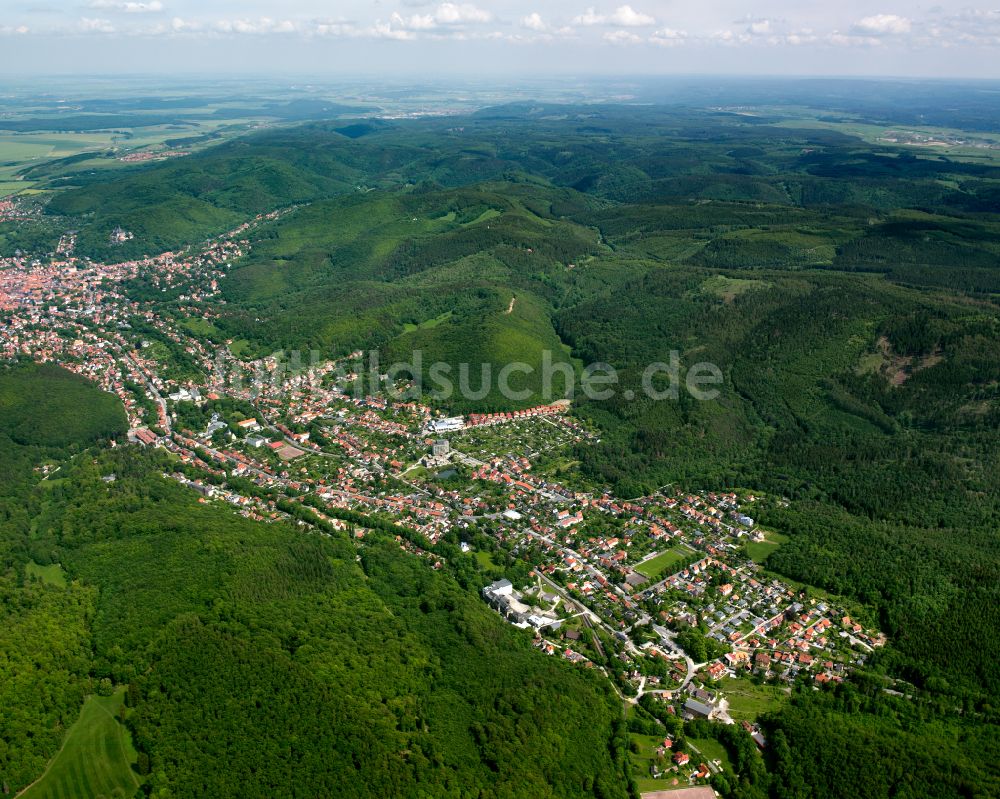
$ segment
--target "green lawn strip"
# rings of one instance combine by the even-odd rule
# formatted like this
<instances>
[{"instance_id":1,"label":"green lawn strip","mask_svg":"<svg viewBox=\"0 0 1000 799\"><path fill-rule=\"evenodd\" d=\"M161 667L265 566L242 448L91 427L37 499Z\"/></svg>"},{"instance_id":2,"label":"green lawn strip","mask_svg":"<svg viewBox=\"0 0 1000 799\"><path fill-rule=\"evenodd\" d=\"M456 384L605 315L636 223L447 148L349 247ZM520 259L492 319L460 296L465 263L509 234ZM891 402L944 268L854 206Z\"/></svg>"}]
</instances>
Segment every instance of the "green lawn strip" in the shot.
<instances>
[{"instance_id":1,"label":"green lawn strip","mask_svg":"<svg viewBox=\"0 0 1000 799\"><path fill-rule=\"evenodd\" d=\"M756 563L763 563L770 554L787 541L787 537L781 534L770 531L766 532L764 541L758 542L748 542L745 547L748 556Z\"/></svg>"},{"instance_id":2,"label":"green lawn strip","mask_svg":"<svg viewBox=\"0 0 1000 799\"><path fill-rule=\"evenodd\" d=\"M689 747L695 747L701 754L699 757L696 752L691 751L692 762L709 764L708 763L716 761L720 761L722 768L727 771L732 771L728 756L724 746L718 741L714 739L701 739L689 738L687 740Z\"/></svg>"},{"instance_id":3,"label":"green lawn strip","mask_svg":"<svg viewBox=\"0 0 1000 799\"><path fill-rule=\"evenodd\" d=\"M681 562L691 554L691 551L684 547L676 546L636 566L636 571L652 579L668 571L670 567Z\"/></svg>"},{"instance_id":4,"label":"green lawn strip","mask_svg":"<svg viewBox=\"0 0 1000 799\"><path fill-rule=\"evenodd\" d=\"M45 584L62 588L66 587L66 577L60 564L50 564L45 566L38 564L33 561L29 561L25 567L25 571L28 576L42 580Z\"/></svg>"},{"instance_id":5,"label":"green lawn strip","mask_svg":"<svg viewBox=\"0 0 1000 799\"><path fill-rule=\"evenodd\" d=\"M747 679L726 678L722 682L722 693L729 703L729 714L736 721L754 721L765 712L776 710L788 699L788 695L782 688L771 685L758 685Z\"/></svg>"},{"instance_id":6,"label":"green lawn strip","mask_svg":"<svg viewBox=\"0 0 1000 799\"><path fill-rule=\"evenodd\" d=\"M77 720L69 730L61 748L39 779L18 795L20 799L58 799L62 797L128 797L133 795L140 784L131 767L136 755L127 731L117 720L116 716L124 700L124 688L120 688L109 697L91 696L87 698Z\"/></svg>"}]
</instances>

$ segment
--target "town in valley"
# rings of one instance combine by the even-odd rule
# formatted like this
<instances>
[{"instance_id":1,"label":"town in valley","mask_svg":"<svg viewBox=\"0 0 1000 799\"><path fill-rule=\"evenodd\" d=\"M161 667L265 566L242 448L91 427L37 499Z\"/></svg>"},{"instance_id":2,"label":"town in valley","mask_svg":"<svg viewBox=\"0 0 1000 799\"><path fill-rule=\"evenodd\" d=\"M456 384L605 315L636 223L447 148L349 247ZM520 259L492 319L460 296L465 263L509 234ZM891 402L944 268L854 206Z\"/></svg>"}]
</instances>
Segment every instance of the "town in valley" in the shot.
<instances>
[{"instance_id":1,"label":"town in valley","mask_svg":"<svg viewBox=\"0 0 1000 799\"><path fill-rule=\"evenodd\" d=\"M690 493L667 486L648 496L626 500L587 482L573 468L571 449L598 438L566 401L525 409L459 416L421 401L357 390L359 352L330 360L279 353L261 359L245 356L241 341L219 340L212 319L225 304L220 289L231 266L251 250L254 235L285 213L279 210L250 219L229 233L184 250L115 263L99 263L74 255L75 233L67 230L53 253L19 253L0 262L0 359L58 363L119 397L127 412L130 433L116 445L158 448L170 453L171 477L199 493L204 503L223 503L254 520L293 519L307 536L347 533L363 548L369 523L394 531L399 545L435 569L450 568L436 545L448 541L491 577L481 597L547 655L604 673L630 713L642 712L650 733L631 736L644 789L703 785L728 766L722 747L684 735L684 721L742 725L761 749L769 745L754 718L799 685L837 684L886 642L871 619L842 599L784 581L758 564L781 538L755 523L755 494L712 488ZM16 197L0 203L0 215L9 220L30 219L36 210ZM116 227L117 242L131 240L131 232ZM159 296L174 297L166 313Z\"/></svg>"}]
</instances>

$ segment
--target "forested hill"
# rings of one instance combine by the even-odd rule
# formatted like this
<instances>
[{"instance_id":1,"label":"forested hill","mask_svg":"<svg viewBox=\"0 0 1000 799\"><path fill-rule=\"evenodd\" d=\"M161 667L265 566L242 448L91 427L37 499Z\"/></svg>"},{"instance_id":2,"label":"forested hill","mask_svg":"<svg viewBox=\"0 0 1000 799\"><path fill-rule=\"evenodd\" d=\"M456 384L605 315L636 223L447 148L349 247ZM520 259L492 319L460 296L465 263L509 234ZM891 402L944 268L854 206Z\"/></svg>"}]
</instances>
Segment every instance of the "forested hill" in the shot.
<instances>
[{"instance_id":1,"label":"forested hill","mask_svg":"<svg viewBox=\"0 0 1000 799\"><path fill-rule=\"evenodd\" d=\"M621 706L601 676L536 653L527 634L512 628L454 580L372 531L359 551L346 537L322 537L285 524L259 524L196 501L197 495L160 475L166 460L128 448L91 450L63 463L57 474L41 483L30 467L60 451L64 456L104 435L122 433L116 401L59 369L46 367L0 372L4 427L16 432L30 423L33 437L1 450L6 489L0 526L3 663L1 667L0 778L14 792L40 775L80 710L84 696L112 684L129 686L123 717L138 751L134 770L152 797L342 796L625 797ZM31 410L31 397L48 395L41 417Z\"/></svg>"},{"instance_id":2,"label":"forested hill","mask_svg":"<svg viewBox=\"0 0 1000 799\"><path fill-rule=\"evenodd\" d=\"M601 443L578 452L584 471L628 496L671 482L697 487L750 486L803 503L769 512L768 521L791 535L770 565L793 577L860 598L878 609L884 627L898 643L908 678L976 694L1000 691L997 604L990 598L998 576L1000 405L1000 313L1000 166L985 153L949 154L890 143L865 143L848 126L808 126L779 118L677 108L514 104L465 117L372 124L319 123L255 134L168 165L101 177L77 176L80 187L57 194L47 208L80 221L80 246L92 255L124 254L184 243L259 211L300 202L307 204L262 229L222 285L227 304L213 320L216 340L240 339L257 355L283 348L338 354L377 346L390 359L484 363L498 369L513 358L537 367L545 350L566 363L610 362L619 372L622 390L610 400L575 405L603 431ZM726 380L716 401L651 402L637 389L645 364L667 360L671 349L681 353L684 368L704 359L722 367ZM492 392L480 400L451 402L450 410L506 410L512 403ZM115 224L133 225L137 237L118 250L109 249L106 232ZM539 383L528 377L526 406L538 401ZM139 284L136 295L175 302Z\"/></svg>"},{"instance_id":3,"label":"forested hill","mask_svg":"<svg viewBox=\"0 0 1000 799\"><path fill-rule=\"evenodd\" d=\"M44 365L0 366L0 521L8 532L0 542L0 567L6 568L30 556L31 544L28 535L31 516L35 509L32 488L66 457L91 444L122 435L126 425L125 414L117 400L94 389L90 382L51 364ZM78 408L87 408L86 413L77 413ZM38 471L44 464L46 472Z\"/></svg>"},{"instance_id":4,"label":"forested hill","mask_svg":"<svg viewBox=\"0 0 1000 799\"><path fill-rule=\"evenodd\" d=\"M431 185L457 187L495 179L541 181L616 203L663 203L714 200L745 201L777 206L883 212L906 207L938 208L953 213L987 213L996 210L999 167L992 162L923 155L890 144L872 146L847 133L813 126L799 127L773 116L763 118L674 107L514 105L485 110L470 116L392 122L318 123L258 132L172 162L111 172L82 171L61 177L48 212L81 219L79 252L99 257L150 254L188 244L271 208L378 188L399 192ZM110 246L110 230L119 225L137 234L132 241Z\"/></svg>"},{"instance_id":5,"label":"forested hill","mask_svg":"<svg viewBox=\"0 0 1000 799\"><path fill-rule=\"evenodd\" d=\"M321 123L263 131L170 163L64 177L32 231L53 250L63 230L79 230L78 252L110 261L191 245L278 207L289 212L252 230L249 247L220 280L221 299L194 326L181 287L168 291L139 275L126 289L214 346L233 340L247 356L314 348L331 357L375 347L383 358L502 365L514 359L537 365L547 349L564 364L609 363L619 371L619 392L609 400L574 399L573 410L600 434L571 455L589 484L634 497L669 483L695 491L742 487L761 494L755 518L785 536L763 564L767 569L865 605L890 639L855 683L820 694L807 687L765 724L773 738L765 775L733 787L735 797L985 797L997 795L996 710L1000 695L1000 346L1000 163L993 148L918 146L876 139L853 121L654 106L557 106L531 102L442 119ZM28 563L58 560L83 592L72 685L103 675L131 684L129 723L159 795L231 795L276 781L278 770L313 775L332 793L312 742L386 795L621 796L618 710L597 678L532 658L521 640L451 582L375 539L356 553L346 541L305 537L279 525L262 529L200 506L154 474L161 465L128 453L78 459L69 482L45 481L8 541L10 577L18 587ZM683 363L715 362L725 377L716 400L653 401L638 391L646 364L667 361L675 350ZM514 403L493 392L480 399L434 402L444 411L509 410ZM197 766L220 757L235 763L229 777ZM903 680L916 701L885 694L888 680ZM220 674L254 686L233 701ZM540 383L526 378L527 406L542 400ZM116 225L135 235L123 244L108 239ZM201 714L196 695L226 712ZM321 721L338 718L339 739Z\"/></svg>"}]
</instances>

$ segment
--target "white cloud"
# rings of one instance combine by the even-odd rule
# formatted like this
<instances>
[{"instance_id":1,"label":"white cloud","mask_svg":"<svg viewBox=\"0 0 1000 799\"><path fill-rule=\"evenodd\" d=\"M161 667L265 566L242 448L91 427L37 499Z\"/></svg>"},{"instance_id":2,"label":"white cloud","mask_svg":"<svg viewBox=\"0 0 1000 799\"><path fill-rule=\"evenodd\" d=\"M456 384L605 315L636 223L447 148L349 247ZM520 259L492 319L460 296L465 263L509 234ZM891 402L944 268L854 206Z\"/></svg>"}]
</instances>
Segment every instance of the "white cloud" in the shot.
<instances>
[{"instance_id":1,"label":"white cloud","mask_svg":"<svg viewBox=\"0 0 1000 799\"><path fill-rule=\"evenodd\" d=\"M396 11L391 15L389 23L377 22L375 27L390 38L405 38L395 35L399 30L427 32L451 28L462 28L468 25L481 25L493 20L493 14L472 4L443 3L429 13L404 16Z\"/></svg>"},{"instance_id":2,"label":"white cloud","mask_svg":"<svg viewBox=\"0 0 1000 799\"><path fill-rule=\"evenodd\" d=\"M818 38L811 29L806 28L800 30L794 31L785 37L785 42L790 45L797 46L816 43Z\"/></svg>"},{"instance_id":3,"label":"white cloud","mask_svg":"<svg viewBox=\"0 0 1000 799\"><path fill-rule=\"evenodd\" d=\"M1000 10L988 10L967 8L953 14L943 14L931 24L921 30L924 36L919 38L921 43L933 45L965 45L995 47L1000 46Z\"/></svg>"},{"instance_id":4,"label":"white cloud","mask_svg":"<svg viewBox=\"0 0 1000 799\"><path fill-rule=\"evenodd\" d=\"M411 30L433 30L438 26L434 16L429 14L425 15L413 15L406 19L398 13L394 12L390 18L389 27L396 26L399 28Z\"/></svg>"},{"instance_id":5,"label":"white cloud","mask_svg":"<svg viewBox=\"0 0 1000 799\"><path fill-rule=\"evenodd\" d=\"M29 33L29 29L26 25L12 26L8 26L4 25L0 27L0 35L24 35Z\"/></svg>"},{"instance_id":6,"label":"white cloud","mask_svg":"<svg viewBox=\"0 0 1000 799\"><path fill-rule=\"evenodd\" d=\"M178 17L174 17L171 21L170 26L172 31L177 32L184 32L197 30L201 27L198 23Z\"/></svg>"},{"instance_id":7,"label":"white cloud","mask_svg":"<svg viewBox=\"0 0 1000 799\"><path fill-rule=\"evenodd\" d=\"M538 12L535 12L521 19L521 27L537 32L544 32L547 30L547 26Z\"/></svg>"},{"instance_id":8,"label":"white cloud","mask_svg":"<svg viewBox=\"0 0 1000 799\"><path fill-rule=\"evenodd\" d=\"M391 23L386 23L379 21L367 32L375 38L380 38L396 40L412 40L416 38L416 34L411 31L393 27Z\"/></svg>"},{"instance_id":9,"label":"white cloud","mask_svg":"<svg viewBox=\"0 0 1000 799\"><path fill-rule=\"evenodd\" d=\"M573 22L575 25L588 26L592 26L605 24L607 18L603 15L597 14L594 8L588 8L583 14L574 18Z\"/></svg>"},{"instance_id":10,"label":"white cloud","mask_svg":"<svg viewBox=\"0 0 1000 799\"><path fill-rule=\"evenodd\" d=\"M878 14L862 18L853 27L853 31L860 35L867 36L901 35L911 32L911 21L907 18L892 14Z\"/></svg>"},{"instance_id":11,"label":"white cloud","mask_svg":"<svg viewBox=\"0 0 1000 799\"><path fill-rule=\"evenodd\" d=\"M948 7L913 12L913 17L890 13L852 14L848 5L828 12L825 24L808 24L802 15L747 16L734 19L722 29L692 24L685 30L666 26L644 10L654 10L654 4L638 0L597 0L570 21L536 0L520 0L519 12L500 17L482 0L443 2L439 0L393 0L398 12L387 8L381 18L358 11L358 18L292 16L282 17L230 17L211 13L216 4L207 1L192 5L186 0L77 0L78 5L96 10L73 13L61 24L54 22L41 32L37 23L32 25L31 35L88 33L93 35L203 37L254 35L433 41L438 40L501 41L534 46L558 40L585 39L619 45L644 44L667 48L676 46L753 49L762 48L864 48L924 50L935 48L1000 48L1000 10ZM29 32L26 27L0 21L0 36Z\"/></svg>"},{"instance_id":12,"label":"white cloud","mask_svg":"<svg viewBox=\"0 0 1000 799\"><path fill-rule=\"evenodd\" d=\"M836 30L821 38L828 44L837 47L880 47L893 37L902 37L910 34L914 26L910 19L892 14L877 14L862 18L853 24L847 32Z\"/></svg>"},{"instance_id":13,"label":"white cloud","mask_svg":"<svg viewBox=\"0 0 1000 799\"><path fill-rule=\"evenodd\" d=\"M610 15L599 14L593 7L589 8L581 15L574 18L573 23L580 26L598 26L605 25L623 27L643 27L655 25L656 21L654 17L634 10L630 5L624 5L619 7Z\"/></svg>"},{"instance_id":14,"label":"white cloud","mask_svg":"<svg viewBox=\"0 0 1000 799\"><path fill-rule=\"evenodd\" d=\"M124 2L120 0L93 0L89 3L88 7L92 9L118 12L125 13L155 13L163 11L164 7L160 0L151 0L148 2Z\"/></svg>"},{"instance_id":15,"label":"white cloud","mask_svg":"<svg viewBox=\"0 0 1000 799\"><path fill-rule=\"evenodd\" d=\"M256 34L293 33L297 30L295 23L289 20L277 20L266 17L262 17L256 20L241 19L231 20L219 20L214 23L215 30L221 33L232 34L243 34L252 35Z\"/></svg>"},{"instance_id":16,"label":"white cloud","mask_svg":"<svg viewBox=\"0 0 1000 799\"><path fill-rule=\"evenodd\" d=\"M79 22L79 29L85 33L115 33L115 28L110 20L98 18L92 18L82 17Z\"/></svg>"},{"instance_id":17,"label":"white cloud","mask_svg":"<svg viewBox=\"0 0 1000 799\"><path fill-rule=\"evenodd\" d=\"M630 5L623 5L617 9L609 18L609 23L615 25L626 27L640 27L651 26L657 24L655 18L649 15L635 11Z\"/></svg>"},{"instance_id":18,"label":"white cloud","mask_svg":"<svg viewBox=\"0 0 1000 799\"><path fill-rule=\"evenodd\" d=\"M342 37L353 37L361 35L361 32L353 22L341 19L321 19L313 22L313 26L309 32L319 36Z\"/></svg>"},{"instance_id":19,"label":"white cloud","mask_svg":"<svg viewBox=\"0 0 1000 799\"><path fill-rule=\"evenodd\" d=\"M613 44L637 44L642 42L642 38L634 33L624 30L617 30L612 32L608 32L603 35L603 39Z\"/></svg>"},{"instance_id":20,"label":"white cloud","mask_svg":"<svg viewBox=\"0 0 1000 799\"><path fill-rule=\"evenodd\" d=\"M825 39L829 44L840 47L876 47L881 46L883 42L881 38L870 36L846 35L839 32L834 32Z\"/></svg>"},{"instance_id":21,"label":"white cloud","mask_svg":"<svg viewBox=\"0 0 1000 799\"><path fill-rule=\"evenodd\" d=\"M688 38L688 32L669 28L663 28L652 33L649 40L653 44L665 47L683 45Z\"/></svg>"},{"instance_id":22,"label":"white cloud","mask_svg":"<svg viewBox=\"0 0 1000 799\"><path fill-rule=\"evenodd\" d=\"M435 12L434 16L438 23L444 25L467 24L479 24L491 22L494 16L488 11L479 8L471 4L464 4L442 3Z\"/></svg>"}]
</instances>

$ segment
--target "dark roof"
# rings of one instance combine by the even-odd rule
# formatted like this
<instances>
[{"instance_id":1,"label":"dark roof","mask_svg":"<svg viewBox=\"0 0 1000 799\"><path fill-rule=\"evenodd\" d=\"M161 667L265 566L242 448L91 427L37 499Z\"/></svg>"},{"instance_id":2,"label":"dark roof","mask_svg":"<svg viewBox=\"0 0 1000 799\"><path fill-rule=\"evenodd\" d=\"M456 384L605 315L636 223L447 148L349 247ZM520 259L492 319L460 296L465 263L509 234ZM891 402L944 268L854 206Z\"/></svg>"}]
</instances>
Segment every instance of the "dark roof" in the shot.
<instances>
[{"instance_id":1,"label":"dark roof","mask_svg":"<svg viewBox=\"0 0 1000 799\"><path fill-rule=\"evenodd\" d=\"M713 708L703 703L691 698L688 698L685 703L685 709L693 714L701 715L707 718L713 711Z\"/></svg>"}]
</instances>

